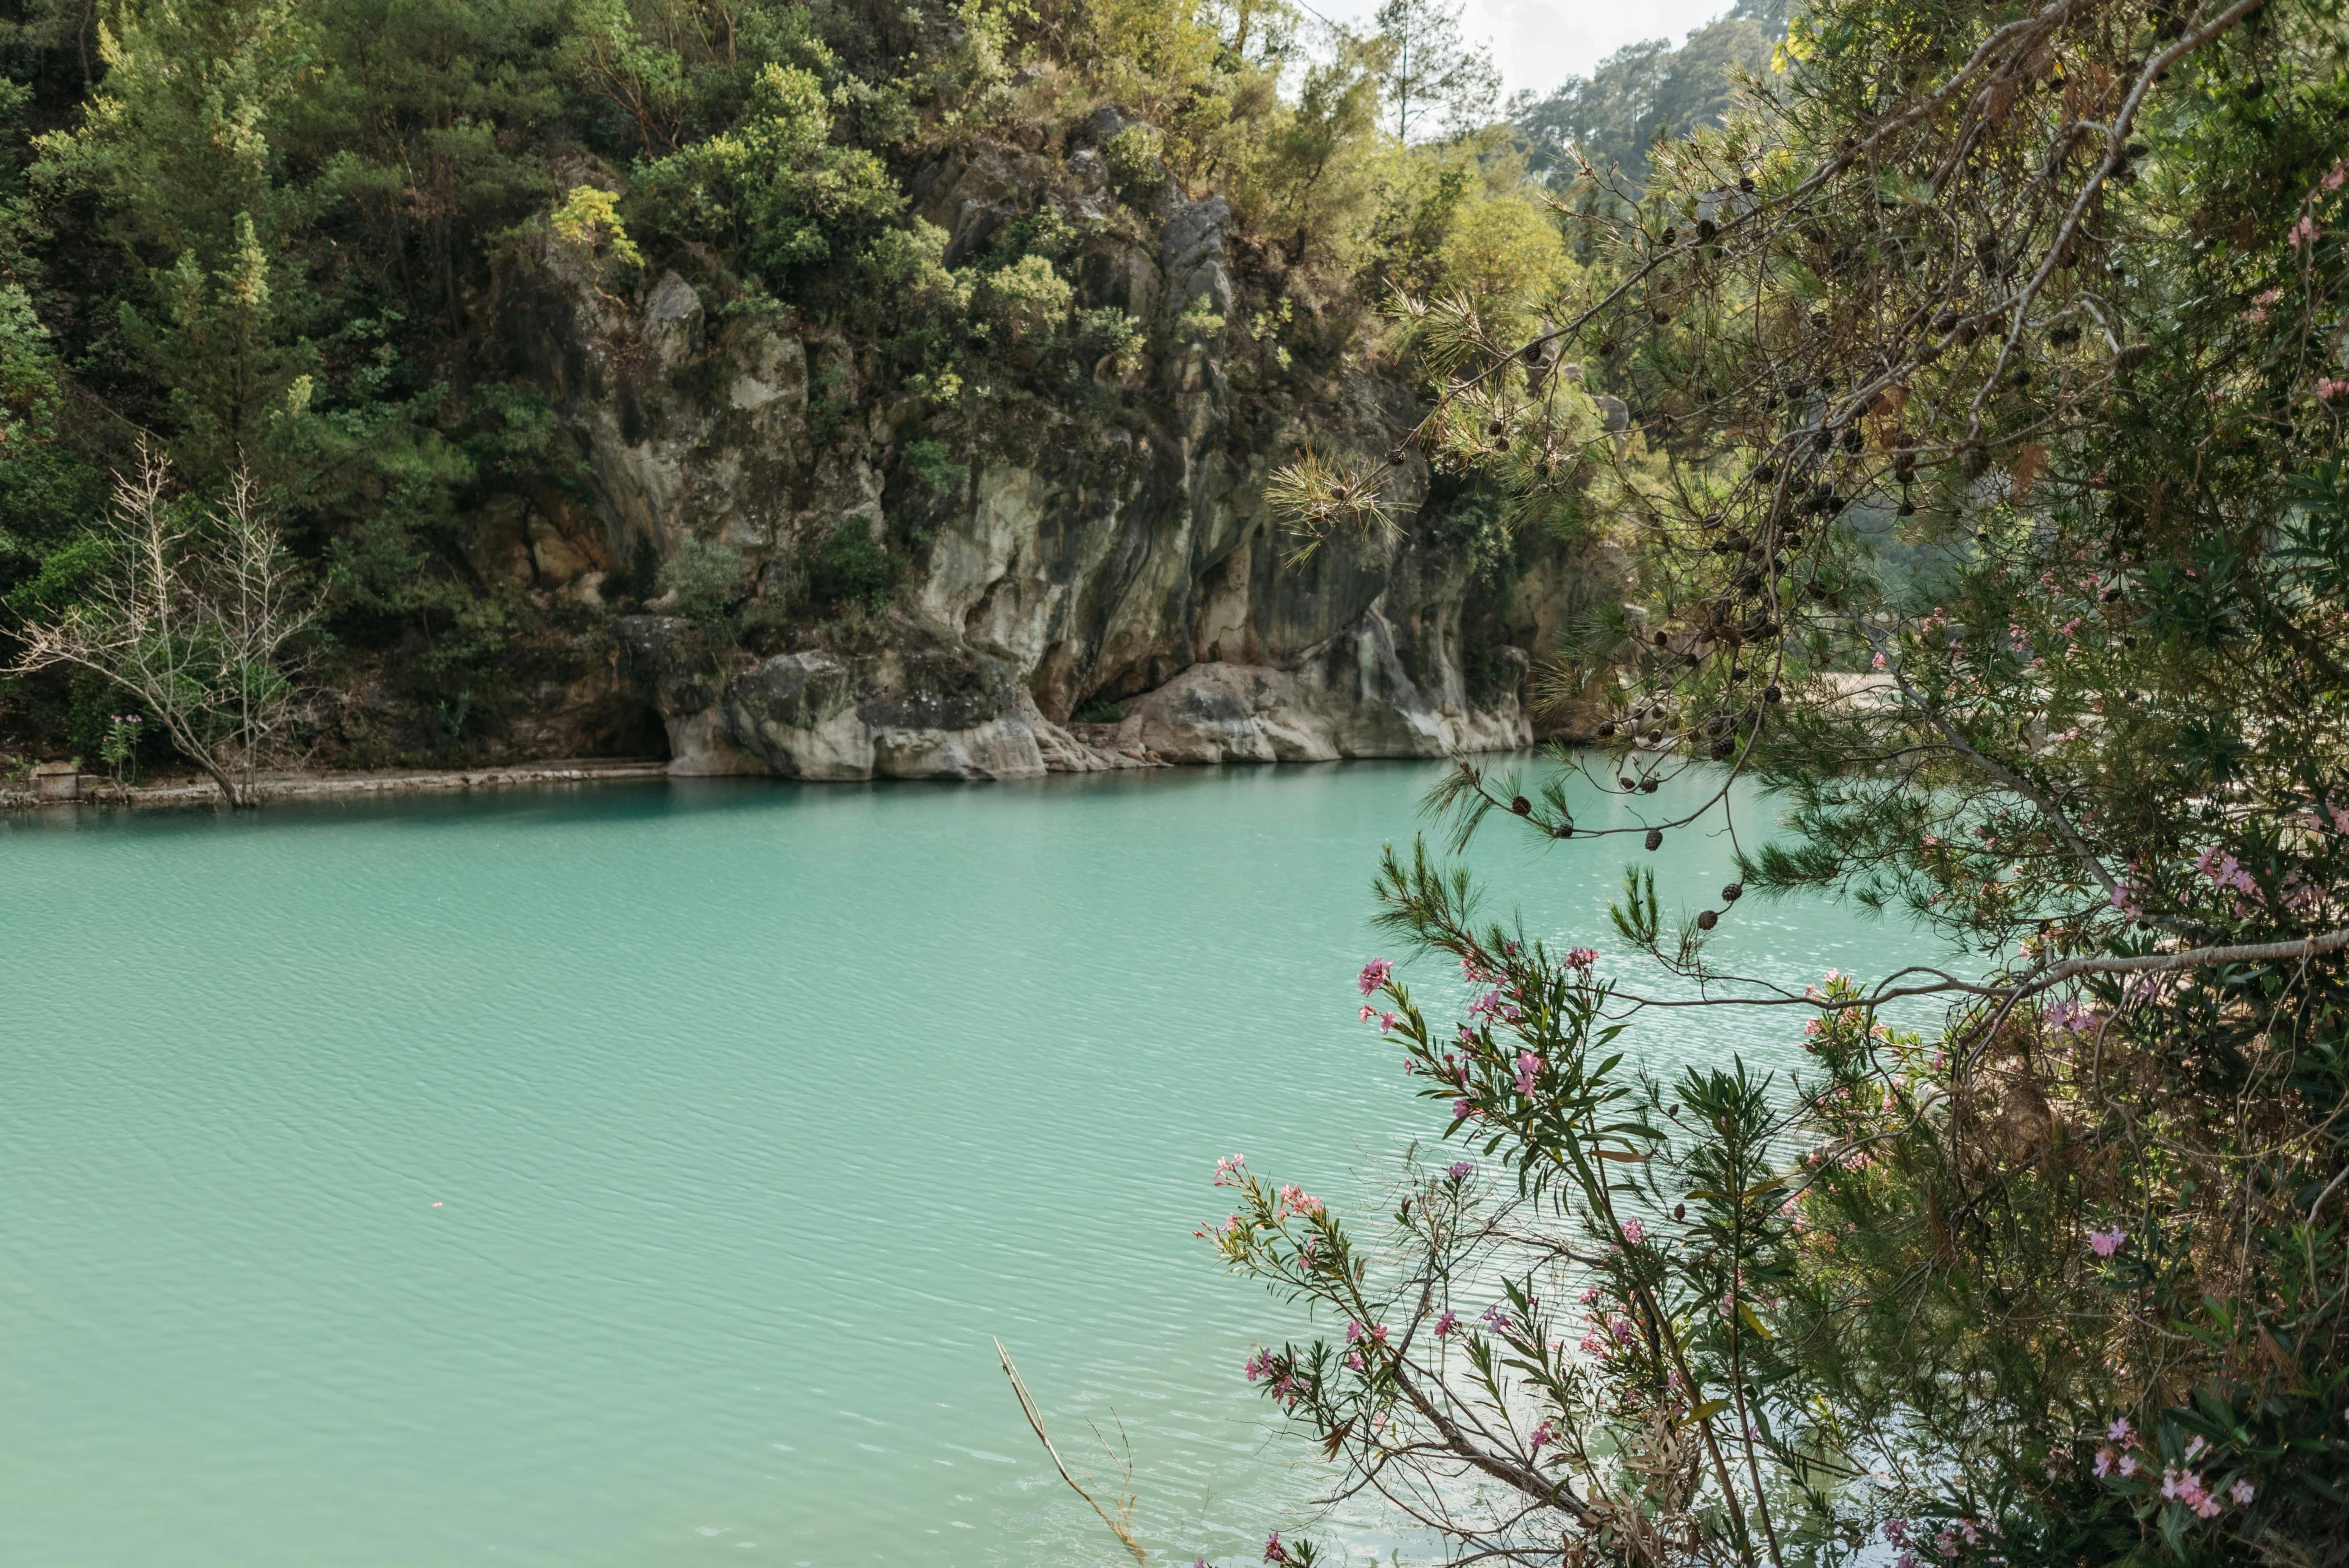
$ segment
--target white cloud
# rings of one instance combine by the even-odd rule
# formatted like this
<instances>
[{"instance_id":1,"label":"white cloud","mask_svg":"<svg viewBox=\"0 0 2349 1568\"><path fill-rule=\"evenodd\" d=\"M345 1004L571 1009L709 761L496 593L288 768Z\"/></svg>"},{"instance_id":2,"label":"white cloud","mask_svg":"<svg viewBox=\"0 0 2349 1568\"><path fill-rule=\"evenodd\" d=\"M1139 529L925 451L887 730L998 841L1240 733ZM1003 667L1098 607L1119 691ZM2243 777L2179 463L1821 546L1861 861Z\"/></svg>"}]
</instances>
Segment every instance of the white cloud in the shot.
<instances>
[{"instance_id":1,"label":"white cloud","mask_svg":"<svg viewBox=\"0 0 2349 1568\"><path fill-rule=\"evenodd\" d=\"M1462 15L1464 33L1490 44L1508 94L1523 89L1545 94L1571 75L1587 74L1603 57L1630 43L1659 36L1677 43L1685 34L1728 10L1729 0L1637 0L1624 4L1607 4L1597 0L1466 0ZM1332 19L1364 26L1375 12L1377 0L1328 0L1314 8Z\"/></svg>"}]
</instances>

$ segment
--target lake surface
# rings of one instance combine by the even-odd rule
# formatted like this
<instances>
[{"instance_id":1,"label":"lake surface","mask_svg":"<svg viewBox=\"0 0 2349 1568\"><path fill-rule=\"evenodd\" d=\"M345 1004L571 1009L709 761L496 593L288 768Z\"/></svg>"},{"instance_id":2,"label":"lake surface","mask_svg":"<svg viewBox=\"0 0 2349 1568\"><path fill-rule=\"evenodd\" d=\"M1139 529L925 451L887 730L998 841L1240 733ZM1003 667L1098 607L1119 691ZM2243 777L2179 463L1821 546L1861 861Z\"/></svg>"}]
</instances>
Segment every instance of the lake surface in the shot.
<instances>
[{"instance_id":1,"label":"lake surface","mask_svg":"<svg viewBox=\"0 0 2349 1568\"><path fill-rule=\"evenodd\" d=\"M664 785L220 816L42 813L0 827L0 1557L8 1565L779 1564L1031 1565L1125 1561L1093 1515L1051 1475L997 1368L991 1335L1006 1342L1072 1458L1114 1411L1131 1437L1143 1531L1158 1561L1255 1560L1267 1528L1296 1528L1321 1470L1271 1426L1238 1372L1249 1347L1293 1321L1254 1286L1225 1278L1193 1226L1220 1213L1212 1162L1228 1152L1344 1204L1382 1180L1403 1140L1439 1131L1356 1008L1352 975L1370 953L1368 880L1381 842L1409 839L1433 765L1357 764L955 786ZM1548 848L1499 821L1477 851L1501 908L1522 901L1532 929L1614 950L1603 909L1627 858L1655 864L1667 906L1718 889L1727 848L1686 834L1647 857L1629 839ZM1716 950L1796 982L1831 966L1878 973L1922 943L1896 927L1749 899ZM1796 1060L1797 1021L1701 1018L1647 1036L1663 1058Z\"/></svg>"}]
</instances>

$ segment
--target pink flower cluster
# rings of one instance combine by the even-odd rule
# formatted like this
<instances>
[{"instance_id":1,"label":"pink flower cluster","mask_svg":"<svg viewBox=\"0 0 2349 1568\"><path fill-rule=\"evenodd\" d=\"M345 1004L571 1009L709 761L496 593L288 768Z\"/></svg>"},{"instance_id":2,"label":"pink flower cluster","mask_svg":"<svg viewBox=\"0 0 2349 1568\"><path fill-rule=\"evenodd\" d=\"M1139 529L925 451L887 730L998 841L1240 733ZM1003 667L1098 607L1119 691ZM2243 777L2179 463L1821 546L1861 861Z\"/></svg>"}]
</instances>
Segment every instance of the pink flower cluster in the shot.
<instances>
[{"instance_id":1,"label":"pink flower cluster","mask_svg":"<svg viewBox=\"0 0 2349 1568\"><path fill-rule=\"evenodd\" d=\"M2180 1472L2172 1468L2165 1467L2161 1490L2162 1497L2181 1502L2202 1518L2215 1518L2224 1510L2222 1495L2207 1488L2199 1471ZM2239 1505L2248 1503L2256 1491L2247 1480L2238 1479L2230 1490Z\"/></svg>"},{"instance_id":2,"label":"pink flower cluster","mask_svg":"<svg viewBox=\"0 0 2349 1568\"><path fill-rule=\"evenodd\" d=\"M1632 1344L1638 1336L1636 1326L1630 1318L1611 1315L1602 1309L1586 1314L1586 1332L1579 1342L1579 1348L1586 1354L1604 1356L1619 1346Z\"/></svg>"},{"instance_id":3,"label":"pink flower cluster","mask_svg":"<svg viewBox=\"0 0 2349 1568\"><path fill-rule=\"evenodd\" d=\"M1519 1009L1504 993L1501 987L1494 986L1470 1004L1468 1011L1471 1018L1510 1022L1518 1021L1522 1015Z\"/></svg>"},{"instance_id":4,"label":"pink flower cluster","mask_svg":"<svg viewBox=\"0 0 2349 1568\"><path fill-rule=\"evenodd\" d=\"M2196 863L2197 872L2212 880L2215 887L2258 898L2258 890L2248 872L2243 869L2235 856L2212 847L2203 850Z\"/></svg>"},{"instance_id":5,"label":"pink flower cluster","mask_svg":"<svg viewBox=\"0 0 2349 1568\"><path fill-rule=\"evenodd\" d=\"M1244 1155L1236 1154L1218 1159L1214 1186L1223 1187L1228 1186L1235 1187L1244 1185L1247 1177Z\"/></svg>"},{"instance_id":6,"label":"pink flower cluster","mask_svg":"<svg viewBox=\"0 0 2349 1568\"><path fill-rule=\"evenodd\" d=\"M2096 1256L2110 1258L2124 1246L2128 1238L2126 1231L2115 1224L2110 1230L2090 1232L2089 1245Z\"/></svg>"},{"instance_id":7,"label":"pink flower cluster","mask_svg":"<svg viewBox=\"0 0 2349 1568\"><path fill-rule=\"evenodd\" d=\"M1374 958L1363 967L1357 978L1358 991L1363 995L1367 996L1389 984L1392 974L1391 962L1383 958Z\"/></svg>"},{"instance_id":8,"label":"pink flower cluster","mask_svg":"<svg viewBox=\"0 0 2349 1568\"><path fill-rule=\"evenodd\" d=\"M2043 1022L2047 1028L2074 1033L2086 1033L2094 1030L2102 1020L2097 1013L2077 1000L2066 997L2045 1009L2042 1015Z\"/></svg>"},{"instance_id":9,"label":"pink flower cluster","mask_svg":"<svg viewBox=\"0 0 2349 1568\"><path fill-rule=\"evenodd\" d=\"M1979 1546L1987 1536L1997 1536L2001 1533L1995 1521L1963 1518L1944 1521L1930 1543L1920 1542L1914 1534L1915 1527L1908 1519L1896 1517L1885 1520L1881 1527L1884 1538L1896 1549L1895 1568L1917 1568L1919 1550L1944 1558L1955 1558L1961 1544L1970 1547Z\"/></svg>"},{"instance_id":10,"label":"pink flower cluster","mask_svg":"<svg viewBox=\"0 0 2349 1568\"><path fill-rule=\"evenodd\" d=\"M1292 1215L1319 1217L1325 1213L1324 1201L1305 1192L1298 1186L1290 1183L1280 1189L1273 1218L1277 1222Z\"/></svg>"},{"instance_id":11,"label":"pink flower cluster","mask_svg":"<svg viewBox=\"0 0 2349 1568\"><path fill-rule=\"evenodd\" d=\"M1966 1546L1980 1546L1986 1531L1991 1534L1999 1533L1994 1522L1960 1518L1945 1522L1936 1534L1935 1545L1941 1556L1955 1557L1961 1536Z\"/></svg>"},{"instance_id":12,"label":"pink flower cluster","mask_svg":"<svg viewBox=\"0 0 2349 1568\"><path fill-rule=\"evenodd\" d=\"M2327 376L2318 376L2314 386L2314 393L2319 400L2328 402L2349 397L2349 378L2338 379Z\"/></svg>"},{"instance_id":13,"label":"pink flower cluster","mask_svg":"<svg viewBox=\"0 0 2349 1568\"><path fill-rule=\"evenodd\" d=\"M2223 1488L2210 1487L2201 1471L2164 1465L2159 1491L2162 1498L2178 1502L2203 1519L2218 1517L2230 1499L2238 1507L2250 1505L2258 1491L2248 1478L2239 1477ZM2108 1444L2099 1447L2091 1467L2093 1474L2100 1479L2116 1474L2123 1479L2134 1478L2142 1467L2137 1455L2146 1448L2142 1437L2133 1431L2127 1418L2121 1416L2110 1423L2106 1433ZM2207 1450L2207 1441L2198 1435L2189 1442L2182 1459L2189 1465Z\"/></svg>"},{"instance_id":14,"label":"pink flower cluster","mask_svg":"<svg viewBox=\"0 0 2349 1568\"><path fill-rule=\"evenodd\" d=\"M1516 1090L1522 1096L1530 1096L1535 1093L1538 1076L1546 1066L1544 1060L1533 1052L1520 1052L1516 1060Z\"/></svg>"},{"instance_id":15,"label":"pink flower cluster","mask_svg":"<svg viewBox=\"0 0 2349 1568\"><path fill-rule=\"evenodd\" d=\"M1595 950L1583 947L1574 947L1567 953L1565 961L1571 967L1587 971L1594 965L1598 956Z\"/></svg>"}]
</instances>

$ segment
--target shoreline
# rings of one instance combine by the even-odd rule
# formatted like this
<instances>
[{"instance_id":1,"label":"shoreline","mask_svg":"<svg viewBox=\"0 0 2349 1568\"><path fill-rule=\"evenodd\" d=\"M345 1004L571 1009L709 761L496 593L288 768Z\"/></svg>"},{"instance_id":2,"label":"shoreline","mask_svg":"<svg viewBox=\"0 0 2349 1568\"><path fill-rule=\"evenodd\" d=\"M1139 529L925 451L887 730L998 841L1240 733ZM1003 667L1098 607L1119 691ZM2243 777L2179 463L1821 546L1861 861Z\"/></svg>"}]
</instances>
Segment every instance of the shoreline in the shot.
<instances>
[{"instance_id":1,"label":"shoreline","mask_svg":"<svg viewBox=\"0 0 2349 1568\"><path fill-rule=\"evenodd\" d=\"M262 774L254 780L261 803L474 792L551 784L593 784L666 780L672 777L666 760L585 758L455 769L396 769L353 771L284 771ZM70 798L46 798L26 789L0 793L0 809L33 810L96 806L135 809L219 805L219 787L206 776L139 786L120 786L104 775L79 774L81 788Z\"/></svg>"},{"instance_id":2,"label":"shoreline","mask_svg":"<svg viewBox=\"0 0 2349 1568\"><path fill-rule=\"evenodd\" d=\"M753 776L676 774L667 760L575 758L456 769L281 771L259 775L255 788L262 804L467 793L559 784L585 785ZM90 807L125 809L189 808L220 805L219 789L208 777L180 778L143 786L120 786L105 775L82 773L77 794L67 798L45 797L29 789L0 790L0 811L19 812ZM1154 759L1136 766L1160 769L1210 766L1279 767L1282 762L1191 764ZM1438 760L1425 757L1362 758L1334 760L1383 761ZM1497 751L1461 754L1498 757L1511 753Z\"/></svg>"}]
</instances>

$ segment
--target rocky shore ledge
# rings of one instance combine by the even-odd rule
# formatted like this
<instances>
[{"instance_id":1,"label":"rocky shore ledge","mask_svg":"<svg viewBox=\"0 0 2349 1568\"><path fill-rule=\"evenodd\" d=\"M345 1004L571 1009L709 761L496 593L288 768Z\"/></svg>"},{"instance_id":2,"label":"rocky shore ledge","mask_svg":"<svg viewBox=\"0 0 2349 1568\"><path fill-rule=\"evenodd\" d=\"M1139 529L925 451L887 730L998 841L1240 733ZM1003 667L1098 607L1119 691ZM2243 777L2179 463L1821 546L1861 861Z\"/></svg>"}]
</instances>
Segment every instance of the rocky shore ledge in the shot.
<instances>
[{"instance_id":1,"label":"rocky shore ledge","mask_svg":"<svg viewBox=\"0 0 2349 1568\"><path fill-rule=\"evenodd\" d=\"M645 781L669 777L669 765L659 760L612 759L571 759L453 770L281 771L262 774L255 785L264 802L279 802L455 793L529 786ZM219 788L202 775L172 778L141 786L124 786L103 774L51 775L36 788L0 790L0 808L17 809L87 805L187 807L217 804L221 798Z\"/></svg>"},{"instance_id":2,"label":"rocky shore ledge","mask_svg":"<svg viewBox=\"0 0 2349 1568\"><path fill-rule=\"evenodd\" d=\"M1117 724L1038 725L1023 734L1007 727L992 746L967 734L955 736L947 752L923 754L927 767L803 773L800 778L841 782L897 777L988 779L1235 763L1313 762L1421 757L1521 749L1532 742L1479 715L1472 721L1415 727L1399 746L1354 733L1291 701L1284 673L1230 666L1186 686L1158 707L1135 712ZM256 780L258 796L267 803L354 799L723 776L777 776L764 768L736 772L654 759L586 758L444 770L274 771ZM203 775L179 776L130 787L104 775L52 769L29 787L0 788L0 811L76 806L201 807L218 803L219 789Z\"/></svg>"}]
</instances>

